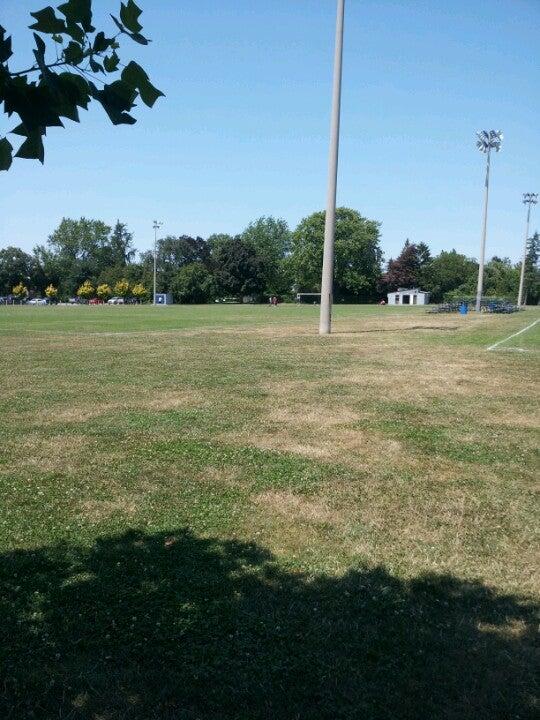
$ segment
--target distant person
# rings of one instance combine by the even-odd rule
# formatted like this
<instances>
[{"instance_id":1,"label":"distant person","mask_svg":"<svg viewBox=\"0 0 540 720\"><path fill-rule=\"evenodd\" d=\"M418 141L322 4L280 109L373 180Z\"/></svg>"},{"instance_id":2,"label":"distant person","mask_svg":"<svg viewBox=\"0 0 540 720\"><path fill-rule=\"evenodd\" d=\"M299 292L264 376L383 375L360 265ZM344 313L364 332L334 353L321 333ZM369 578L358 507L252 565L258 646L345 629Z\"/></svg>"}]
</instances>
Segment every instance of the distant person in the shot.
<instances>
[{"instance_id":1,"label":"distant person","mask_svg":"<svg viewBox=\"0 0 540 720\"><path fill-rule=\"evenodd\" d=\"M379 303L379 305L384 306L386 305L386 302L383 298Z\"/></svg>"},{"instance_id":2,"label":"distant person","mask_svg":"<svg viewBox=\"0 0 540 720\"><path fill-rule=\"evenodd\" d=\"M275 307L277 307L278 303L278 299L277 296L273 296L272 299L272 305Z\"/></svg>"}]
</instances>

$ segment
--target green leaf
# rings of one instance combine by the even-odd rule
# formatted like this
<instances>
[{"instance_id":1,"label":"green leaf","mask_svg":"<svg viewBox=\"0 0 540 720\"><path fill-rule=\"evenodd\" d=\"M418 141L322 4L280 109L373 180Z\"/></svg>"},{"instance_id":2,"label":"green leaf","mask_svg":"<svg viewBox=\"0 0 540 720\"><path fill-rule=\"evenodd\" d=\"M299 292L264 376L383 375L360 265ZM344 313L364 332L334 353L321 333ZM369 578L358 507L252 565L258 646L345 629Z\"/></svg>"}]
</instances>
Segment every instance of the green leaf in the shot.
<instances>
[{"instance_id":1,"label":"green leaf","mask_svg":"<svg viewBox=\"0 0 540 720\"><path fill-rule=\"evenodd\" d=\"M126 31L124 27L116 17L111 14L110 16L118 28L121 33L127 32Z\"/></svg>"},{"instance_id":2,"label":"green leaf","mask_svg":"<svg viewBox=\"0 0 540 720\"><path fill-rule=\"evenodd\" d=\"M121 3L120 18L125 27L133 33L139 33L143 26L137 21L142 12L138 7L133 0L128 0L127 4Z\"/></svg>"},{"instance_id":3,"label":"green leaf","mask_svg":"<svg viewBox=\"0 0 540 720\"><path fill-rule=\"evenodd\" d=\"M143 45L148 45L150 41L138 32L134 33L128 31L124 25L115 17L112 14L111 17L117 26L121 33L127 34L130 37L136 42Z\"/></svg>"},{"instance_id":4,"label":"green leaf","mask_svg":"<svg viewBox=\"0 0 540 720\"><path fill-rule=\"evenodd\" d=\"M32 34L36 43L37 51L38 56L39 54L38 62L40 65L44 64L44 58L46 47L45 43L41 37L35 33Z\"/></svg>"},{"instance_id":5,"label":"green leaf","mask_svg":"<svg viewBox=\"0 0 540 720\"><path fill-rule=\"evenodd\" d=\"M121 80L118 80L108 85L105 85L103 90L98 90L93 83L89 82L90 93L95 99L101 103L105 111L113 124L117 125L122 124L133 124L137 121L126 112L132 108L137 94L130 85Z\"/></svg>"},{"instance_id":6,"label":"green leaf","mask_svg":"<svg viewBox=\"0 0 540 720\"><path fill-rule=\"evenodd\" d=\"M99 72L104 72L102 65L92 58L94 57L90 57L90 65L92 72L96 73Z\"/></svg>"},{"instance_id":7,"label":"green leaf","mask_svg":"<svg viewBox=\"0 0 540 720\"><path fill-rule=\"evenodd\" d=\"M16 135L21 136L27 137L28 133L28 130L24 124L25 123L21 123L9 132Z\"/></svg>"},{"instance_id":8,"label":"green leaf","mask_svg":"<svg viewBox=\"0 0 540 720\"><path fill-rule=\"evenodd\" d=\"M27 138L21 146L15 156L16 157L26 159L38 159L43 165L44 159L44 148L42 138L42 131L38 129L32 131L28 134Z\"/></svg>"},{"instance_id":9,"label":"green leaf","mask_svg":"<svg viewBox=\"0 0 540 720\"><path fill-rule=\"evenodd\" d=\"M77 65L83 60L84 54L82 48L80 44L74 41L70 41L68 45L64 51L64 58L66 62L73 65Z\"/></svg>"},{"instance_id":10,"label":"green leaf","mask_svg":"<svg viewBox=\"0 0 540 720\"><path fill-rule=\"evenodd\" d=\"M79 115L77 107L75 103L66 95L58 95L56 105L59 116L67 118L75 122L79 122Z\"/></svg>"},{"instance_id":11,"label":"green leaf","mask_svg":"<svg viewBox=\"0 0 540 720\"><path fill-rule=\"evenodd\" d=\"M11 37L5 37L6 32L4 28L0 25L0 62L5 62L11 57L12 53L12 44Z\"/></svg>"},{"instance_id":12,"label":"green leaf","mask_svg":"<svg viewBox=\"0 0 540 720\"><path fill-rule=\"evenodd\" d=\"M8 171L12 163L12 152L13 148L10 142L5 137L0 139L0 171L4 170Z\"/></svg>"},{"instance_id":13,"label":"green leaf","mask_svg":"<svg viewBox=\"0 0 540 720\"><path fill-rule=\"evenodd\" d=\"M133 40L139 44L144 45L148 45L150 41L151 40L149 40L139 33L128 33L128 34Z\"/></svg>"},{"instance_id":14,"label":"green leaf","mask_svg":"<svg viewBox=\"0 0 540 720\"><path fill-rule=\"evenodd\" d=\"M115 51L109 56L104 58L104 62L103 62L105 70L110 73L116 71L119 63L119 58Z\"/></svg>"},{"instance_id":15,"label":"green leaf","mask_svg":"<svg viewBox=\"0 0 540 720\"><path fill-rule=\"evenodd\" d=\"M93 45L93 53L100 53L106 51L112 44L115 40L106 38L104 33L101 30L95 37Z\"/></svg>"},{"instance_id":16,"label":"green leaf","mask_svg":"<svg viewBox=\"0 0 540 720\"><path fill-rule=\"evenodd\" d=\"M63 20L57 18L52 7L48 6L42 10L35 12L31 12L30 15L35 18L36 22L28 28L46 34L54 34L66 32L66 26Z\"/></svg>"},{"instance_id":17,"label":"green leaf","mask_svg":"<svg viewBox=\"0 0 540 720\"><path fill-rule=\"evenodd\" d=\"M63 93L76 105L87 110L90 96L89 93L89 82L79 75L72 73L66 71L58 75L58 80L61 85Z\"/></svg>"},{"instance_id":18,"label":"green leaf","mask_svg":"<svg viewBox=\"0 0 540 720\"><path fill-rule=\"evenodd\" d=\"M66 33L71 36L73 40L81 44L84 44L85 36L84 32L78 24L68 21L66 25Z\"/></svg>"},{"instance_id":19,"label":"green leaf","mask_svg":"<svg viewBox=\"0 0 540 720\"><path fill-rule=\"evenodd\" d=\"M22 76L12 79L4 92L4 108L9 117L15 112L30 131L49 126L63 126L57 113L55 110L53 92L47 83L41 83L37 85L28 83L26 78Z\"/></svg>"},{"instance_id":20,"label":"green leaf","mask_svg":"<svg viewBox=\"0 0 540 720\"><path fill-rule=\"evenodd\" d=\"M33 34L36 44L36 48L34 51L37 63L41 71L41 77L44 83L54 89L56 81L56 76L47 66L45 62L45 53L46 47L45 43L41 37L35 33Z\"/></svg>"},{"instance_id":21,"label":"green leaf","mask_svg":"<svg viewBox=\"0 0 540 720\"><path fill-rule=\"evenodd\" d=\"M87 33L95 31L92 25L92 19L91 0L69 0L63 4L58 6L58 10L65 16L67 21L71 23L79 23Z\"/></svg>"},{"instance_id":22,"label":"green leaf","mask_svg":"<svg viewBox=\"0 0 540 720\"><path fill-rule=\"evenodd\" d=\"M165 95L160 91L150 82L147 74L142 67L132 61L123 69L121 76L122 80L132 87L138 90L141 98L148 107L152 107L158 98Z\"/></svg>"}]
</instances>

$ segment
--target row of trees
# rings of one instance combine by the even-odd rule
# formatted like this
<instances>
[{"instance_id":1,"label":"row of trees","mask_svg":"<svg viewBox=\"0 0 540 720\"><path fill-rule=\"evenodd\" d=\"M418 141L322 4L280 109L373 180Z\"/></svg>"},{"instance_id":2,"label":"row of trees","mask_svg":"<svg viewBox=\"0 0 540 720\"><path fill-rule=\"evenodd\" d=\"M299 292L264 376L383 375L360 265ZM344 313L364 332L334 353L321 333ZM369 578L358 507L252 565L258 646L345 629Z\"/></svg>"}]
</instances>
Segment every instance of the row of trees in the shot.
<instances>
[{"instance_id":1,"label":"row of trees","mask_svg":"<svg viewBox=\"0 0 540 720\"><path fill-rule=\"evenodd\" d=\"M455 251L444 251L432 258L429 248L423 243L416 245L407 240L402 251L398 257L388 261L386 272L382 276L380 288L388 292L403 287L419 287L430 292L434 302L475 296L478 276L478 265L477 261ZM484 267L484 294L488 296L517 299L521 268L521 264L513 264L510 259L494 256ZM538 261L540 249L540 238L537 232L529 241L526 264L525 285L525 298L529 304L537 304L540 299L540 273L538 269Z\"/></svg>"},{"instance_id":2,"label":"row of trees","mask_svg":"<svg viewBox=\"0 0 540 720\"><path fill-rule=\"evenodd\" d=\"M292 232L284 220L266 217L253 221L240 235L216 234L209 237L168 236L158 241L157 258L158 292L172 292L176 303L203 303L219 298L249 296L261 300L273 295L289 298L297 292L318 292L320 288L325 218L324 212L317 212L303 219ZM153 280L153 251L142 252L137 259L132 235L120 220L111 228L100 220L64 219L45 244L37 246L31 255L14 246L0 250L0 295L10 294L20 283L34 295L43 295L52 288L60 300L75 296L108 298L112 294L144 300L150 296ZM383 255L380 245L380 224L349 208L338 208L336 220L335 258L335 295L337 301L374 302L399 287L419 287L430 292L434 302L474 294L478 269L477 261L453 250L444 251L433 257L428 246L407 241L399 257L390 259L383 269ZM494 257L486 266L484 287L487 295L516 298L519 280L519 267L507 259ZM537 233L530 241L527 261L526 290L528 303L538 303L540 293L538 263L540 241Z\"/></svg>"}]
</instances>

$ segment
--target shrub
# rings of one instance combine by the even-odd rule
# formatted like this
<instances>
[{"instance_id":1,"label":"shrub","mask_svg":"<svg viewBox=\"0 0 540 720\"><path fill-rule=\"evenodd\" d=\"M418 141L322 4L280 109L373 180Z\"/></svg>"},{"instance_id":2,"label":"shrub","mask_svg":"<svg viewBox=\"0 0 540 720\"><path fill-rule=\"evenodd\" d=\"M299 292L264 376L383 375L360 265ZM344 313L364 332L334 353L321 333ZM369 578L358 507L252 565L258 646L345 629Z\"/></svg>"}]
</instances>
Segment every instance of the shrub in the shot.
<instances>
[{"instance_id":1,"label":"shrub","mask_svg":"<svg viewBox=\"0 0 540 720\"><path fill-rule=\"evenodd\" d=\"M137 301L141 302L147 299L148 295L148 291L147 290L142 283L138 283L133 286L132 291L133 296L137 299Z\"/></svg>"},{"instance_id":2,"label":"shrub","mask_svg":"<svg viewBox=\"0 0 540 720\"><path fill-rule=\"evenodd\" d=\"M115 283L114 290L114 294L125 299L129 296L130 292L130 287L129 283L126 279L122 279Z\"/></svg>"},{"instance_id":3,"label":"shrub","mask_svg":"<svg viewBox=\"0 0 540 720\"><path fill-rule=\"evenodd\" d=\"M106 283L98 285L96 292L97 296L102 300L105 301L112 296L112 292L111 287Z\"/></svg>"},{"instance_id":4,"label":"shrub","mask_svg":"<svg viewBox=\"0 0 540 720\"><path fill-rule=\"evenodd\" d=\"M58 295L58 289L50 283L45 290L45 294L48 299L52 301L57 299Z\"/></svg>"},{"instance_id":5,"label":"shrub","mask_svg":"<svg viewBox=\"0 0 540 720\"><path fill-rule=\"evenodd\" d=\"M77 289L77 295L81 298L87 300L94 296L95 292L95 288L89 280L87 280Z\"/></svg>"},{"instance_id":6,"label":"shrub","mask_svg":"<svg viewBox=\"0 0 540 720\"><path fill-rule=\"evenodd\" d=\"M12 292L15 297L20 301L24 300L28 295L28 290L26 286L21 282L14 286Z\"/></svg>"}]
</instances>

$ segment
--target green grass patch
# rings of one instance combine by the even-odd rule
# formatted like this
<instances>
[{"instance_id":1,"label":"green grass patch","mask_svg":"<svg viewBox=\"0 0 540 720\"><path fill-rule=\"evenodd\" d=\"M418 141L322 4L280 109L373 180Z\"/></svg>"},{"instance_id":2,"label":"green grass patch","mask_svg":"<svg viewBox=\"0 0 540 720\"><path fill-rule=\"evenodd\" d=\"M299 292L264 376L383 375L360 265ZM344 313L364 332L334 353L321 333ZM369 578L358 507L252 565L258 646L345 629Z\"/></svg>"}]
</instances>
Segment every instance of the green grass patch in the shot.
<instances>
[{"instance_id":1,"label":"green grass patch","mask_svg":"<svg viewBox=\"0 0 540 720\"><path fill-rule=\"evenodd\" d=\"M538 464L538 327L515 338L504 352L486 348L532 322L540 313L531 310L511 316L437 316L418 308L337 306L333 336L317 337L317 307L213 306L193 307L0 308L0 359L3 373L0 403L0 612L1 718L104 720L411 719L473 720L534 717L537 699L533 673L535 613L539 597L533 529L539 523L534 489Z\"/></svg>"}]
</instances>

